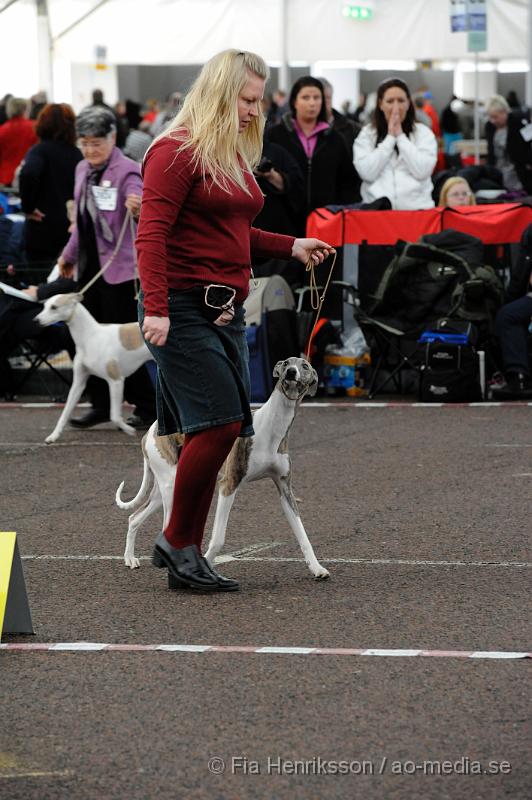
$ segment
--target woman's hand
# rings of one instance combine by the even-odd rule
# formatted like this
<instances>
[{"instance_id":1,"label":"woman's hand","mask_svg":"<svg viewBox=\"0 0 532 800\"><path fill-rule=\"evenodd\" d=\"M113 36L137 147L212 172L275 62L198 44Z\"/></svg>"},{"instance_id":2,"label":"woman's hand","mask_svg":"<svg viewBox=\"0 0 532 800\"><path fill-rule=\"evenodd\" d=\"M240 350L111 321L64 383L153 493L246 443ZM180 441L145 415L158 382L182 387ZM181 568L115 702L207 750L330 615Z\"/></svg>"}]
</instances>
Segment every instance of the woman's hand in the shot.
<instances>
[{"instance_id":1,"label":"woman's hand","mask_svg":"<svg viewBox=\"0 0 532 800\"><path fill-rule=\"evenodd\" d=\"M284 192L284 178L282 174L272 167L269 171L263 172L255 171L255 175L266 180L270 183L280 192Z\"/></svg>"},{"instance_id":2,"label":"woman's hand","mask_svg":"<svg viewBox=\"0 0 532 800\"><path fill-rule=\"evenodd\" d=\"M136 220L140 215L141 203L141 196L135 194L131 194L126 197L125 206L131 213Z\"/></svg>"},{"instance_id":3,"label":"woman's hand","mask_svg":"<svg viewBox=\"0 0 532 800\"><path fill-rule=\"evenodd\" d=\"M167 340L170 325L170 321L168 317L145 316L142 328L145 340L150 343L157 346L164 346Z\"/></svg>"},{"instance_id":4,"label":"woman's hand","mask_svg":"<svg viewBox=\"0 0 532 800\"><path fill-rule=\"evenodd\" d=\"M396 138L402 134L402 128L399 110L394 108L391 113L388 123L388 133Z\"/></svg>"},{"instance_id":5,"label":"woman's hand","mask_svg":"<svg viewBox=\"0 0 532 800\"><path fill-rule=\"evenodd\" d=\"M335 252L334 248L326 243L315 238L301 238L295 239L292 250L292 257L300 261L306 265L311 258L313 263L316 266L321 263L330 255Z\"/></svg>"},{"instance_id":6,"label":"woman's hand","mask_svg":"<svg viewBox=\"0 0 532 800\"><path fill-rule=\"evenodd\" d=\"M57 262L58 267L60 276L64 278L70 278L73 276L74 266L72 263L66 262L62 256L60 256Z\"/></svg>"},{"instance_id":7,"label":"woman's hand","mask_svg":"<svg viewBox=\"0 0 532 800\"><path fill-rule=\"evenodd\" d=\"M36 285L31 285L24 289L23 288L22 292L32 299L37 301L37 294L38 286Z\"/></svg>"},{"instance_id":8,"label":"woman's hand","mask_svg":"<svg viewBox=\"0 0 532 800\"><path fill-rule=\"evenodd\" d=\"M35 222L42 222L42 221L46 215L41 211L37 208L35 208L32 212L26 215L26 218Z\"/></svg>"}]
</instances>

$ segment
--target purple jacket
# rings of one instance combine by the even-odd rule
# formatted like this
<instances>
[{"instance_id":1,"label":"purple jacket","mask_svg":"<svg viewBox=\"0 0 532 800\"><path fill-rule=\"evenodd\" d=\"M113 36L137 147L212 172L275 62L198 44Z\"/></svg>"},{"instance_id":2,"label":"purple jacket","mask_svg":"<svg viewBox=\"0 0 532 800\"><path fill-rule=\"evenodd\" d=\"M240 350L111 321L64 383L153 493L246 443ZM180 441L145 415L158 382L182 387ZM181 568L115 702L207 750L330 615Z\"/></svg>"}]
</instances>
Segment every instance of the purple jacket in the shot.
<instances>
[{"instance_id":1,"label":"purple jacket","mask_svg":"<svg viewBox=\"0 0 532 800\"><path fill-rule=\"evenodd\" d=\"M109 241L104 236L98 221L95 226L96 241L100 260L100 267L104 266L114 251L126 213L125 200L129 194L142 195L142 182L139 164L123 155L119 149L115 147L100 181L100 188L107 180L109 186L118 189L116 206L114 211L99 210L98 212L106 221L112 233L113 240ZM121 247L102 277L107 283L116 284L134 279L135 274L134 245L132 240L129 222ZM76 166L74 197L76 214L91 165L84 159ZM68 263L77 264L79 249L79 235L77 223L61 256Z\"/></svg>"}]
</instances>

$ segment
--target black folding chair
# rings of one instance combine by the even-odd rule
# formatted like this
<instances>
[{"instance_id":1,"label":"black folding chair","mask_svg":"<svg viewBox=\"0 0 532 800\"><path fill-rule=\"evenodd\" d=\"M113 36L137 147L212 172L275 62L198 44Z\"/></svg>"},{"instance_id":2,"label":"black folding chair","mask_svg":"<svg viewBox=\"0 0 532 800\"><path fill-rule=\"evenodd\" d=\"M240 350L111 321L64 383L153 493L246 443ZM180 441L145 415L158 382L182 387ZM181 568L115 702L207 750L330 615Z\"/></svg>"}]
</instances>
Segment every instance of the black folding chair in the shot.
<instances>
[{"instance_id":1,"label":"black folding chair","mask_svg":"<svg viewBox=\"0 0 532 800\"><path fill-rule=\"evenodd\" d=\"M420 385L420 375L422 346L417 343L421 329L406 332L393 327L385 322L368 316L359 308L356 318L366 338L371 345L372 359L372 365L371 376L368 387L368 399L373 398L391 384L396 392L402 394L411 389L414 383L415 392L419 395Z\"/></svg>"},{"instance_id":2,"label":"black folding chair","mask_svg":"<svg viewBox=\"0 0 532 800\"><path fill-rule=\"evenodd\" d=\"M28 383L32 377L36 377L45 394L54 402L64 402L71 385L68 372L61 371L51 360L63 351L58 350L57 343L43 338L28 338L19 340L9 357L18 360L18 370L22 365L21 374L13 383L10 394L14 396L21 392Z\"/></svg>"}]
</instances>

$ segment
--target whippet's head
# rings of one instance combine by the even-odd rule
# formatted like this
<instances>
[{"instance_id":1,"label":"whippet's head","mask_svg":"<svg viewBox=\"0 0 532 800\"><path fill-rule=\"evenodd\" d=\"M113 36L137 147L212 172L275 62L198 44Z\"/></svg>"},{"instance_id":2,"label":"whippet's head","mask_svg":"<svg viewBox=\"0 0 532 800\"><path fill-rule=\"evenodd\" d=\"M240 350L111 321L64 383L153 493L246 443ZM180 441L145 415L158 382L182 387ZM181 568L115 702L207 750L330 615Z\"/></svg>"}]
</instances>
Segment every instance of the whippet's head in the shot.
<instances>
[{"instance_id":1,"label":"whippet's head","mask_svg":"<svg viewBox=\"0 0 532 800\"><path fill-rule=\"evenodd\" d=\"M277 362L273 371L273 377L279 379L276 386L288 399L295 400L301 400L306 393L311 396L315 396L318 385L318 376L316 372L309 362L305 358L291 357L285 360Z\"/></svg>"},{"instance_id":2,"label":"whippet's head","mask_svg":"<svg viewBox=\"0 0 532 800\"><path fill-rule=\"evenodd\" d=\"M58 294L51 297L45 301L43 310L34 318L40 325L47 326L59 322L68 322L71 318L78 304L83 301L83 295L79 293L68 293L64 294Z\"/></svg>"}]
</instances>

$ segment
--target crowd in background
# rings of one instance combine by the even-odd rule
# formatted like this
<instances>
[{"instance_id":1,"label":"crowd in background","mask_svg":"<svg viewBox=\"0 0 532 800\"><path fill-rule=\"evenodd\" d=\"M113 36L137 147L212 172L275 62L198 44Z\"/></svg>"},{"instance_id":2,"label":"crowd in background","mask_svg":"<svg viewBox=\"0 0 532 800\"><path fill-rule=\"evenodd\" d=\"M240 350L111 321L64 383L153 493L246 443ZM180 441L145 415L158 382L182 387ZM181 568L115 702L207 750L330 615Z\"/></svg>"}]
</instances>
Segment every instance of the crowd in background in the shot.
<instances>
[{"instance_id":1,"label":"crowd in background","mask_svg":"<svg viewBox=\"0 0 532 800\"><path fill-rule=\"evenodd\" d=\"M255 224L263 229L300 236L304 235L307 216L313 209L321 206L410 210L442 205L457 206L483 202L521 199L532 195L532 160L530 112L511 91L506 98L496 94L481 105L481 133L487 143L487 155L478 166L459 155L459 142L473 136L473 103L452 96L442 110L435 109L431 93L425 87L413 93L399 77L383 81L375 92L360 95L357 104L344 103L341 111L334 107L333 86L324 78L305 76L296 81L289 92L278 89L265 96L262 107L265 118L263 157L254 174L266 200ZM80 137L73 108L63 103L49 103L41 91L28 100L7 95L0 102L0 240L0 264L5 262L7 227L2 225L10 209L8 196L1 194L2 186L19 197L25 222L18 245L25 261L53 267L76 227L75 179L85 155L78 146ZM176 114L182 95L176 91L163 100L149 97L143 104L129 99L109 107L101 90L94 90L89 108L104 110L113 122L113 146L126 158L140 165L149 146ZM256 265L256 275L284 274L292 285L303 282L302 265L270 262Z\"/></svg>"}]
</instances>

